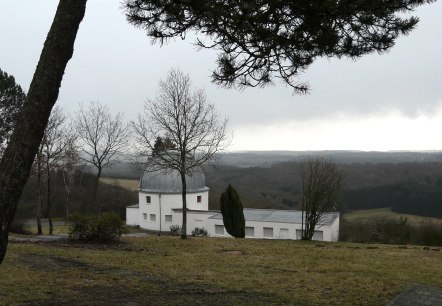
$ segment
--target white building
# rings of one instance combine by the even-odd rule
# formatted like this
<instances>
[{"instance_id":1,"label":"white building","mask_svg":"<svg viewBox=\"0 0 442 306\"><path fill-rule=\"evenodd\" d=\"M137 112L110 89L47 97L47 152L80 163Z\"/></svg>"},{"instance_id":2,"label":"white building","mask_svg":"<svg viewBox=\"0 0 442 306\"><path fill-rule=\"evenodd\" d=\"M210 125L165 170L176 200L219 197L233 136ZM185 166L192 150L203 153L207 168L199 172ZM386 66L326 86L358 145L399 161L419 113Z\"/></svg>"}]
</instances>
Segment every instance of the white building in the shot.
<instances>
[{"instance_id":1,"label":"white building","mask_svg":"<svg viewBox=\"0 0 442 306\"><path fill-rule=\"evenodd\" d=\"M182 213L181 178L177 171L162 172L158 171L145 171L140 180L139 193L139 204L126 207L126 221L127 225L139 226L144 229L162 232L169 232L172 225L182 226ZM245 234L247 238L292 239L301 239L302 212L289 210L253 209L244 208L244 215L246 222ZM203 172L199 169L190 176L186 176L187 192L187 231L189 235L197 227L206 229L209 236L218 237L230 237L224 227L221 212L208 210L208 198L209 188L205 186L205 180ZM332 212L325 215L315 232L313 239L323 241L337 241L339 234L339 213Z\"/></svg>"}]
</instances>

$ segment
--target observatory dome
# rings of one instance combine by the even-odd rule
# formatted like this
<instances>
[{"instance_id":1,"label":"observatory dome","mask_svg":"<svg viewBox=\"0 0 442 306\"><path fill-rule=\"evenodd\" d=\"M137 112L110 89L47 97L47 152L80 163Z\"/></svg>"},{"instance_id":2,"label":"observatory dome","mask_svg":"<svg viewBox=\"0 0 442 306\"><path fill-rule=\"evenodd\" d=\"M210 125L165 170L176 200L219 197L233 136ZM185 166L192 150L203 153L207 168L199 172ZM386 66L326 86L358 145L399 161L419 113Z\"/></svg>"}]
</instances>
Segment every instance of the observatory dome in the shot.
<instances>
[{"instance_id":1,"label":"observatory dome","mask_svg":"<svg viewBox=\"0 0 442 306\"><path fill-rule=\"evenodd\" d=\"M177 170L153 170L148 167L144 172L140 180L140 191L144 192L163 193L181 193L182 189L181 176ZM198 192L207 191L209 188L205 186L205 177L200 167L193 170L192 175L186 175L187 192Z\"/></svg>"}]
</instances>

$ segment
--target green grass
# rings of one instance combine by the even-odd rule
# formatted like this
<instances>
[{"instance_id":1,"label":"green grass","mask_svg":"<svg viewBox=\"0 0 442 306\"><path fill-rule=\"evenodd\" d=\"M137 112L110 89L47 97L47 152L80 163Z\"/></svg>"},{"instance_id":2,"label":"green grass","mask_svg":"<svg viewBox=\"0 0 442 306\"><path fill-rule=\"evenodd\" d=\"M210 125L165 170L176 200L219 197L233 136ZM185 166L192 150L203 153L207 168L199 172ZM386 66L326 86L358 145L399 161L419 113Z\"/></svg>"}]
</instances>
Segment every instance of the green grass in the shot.
<instances>
[{"instance_id":1,"label":"green grass","mask_svg":"<svg viewBox=\"0 0 442 306\"><path fill-rule=\"evenodd\" d=\"M139 180L125 179L102 178L101 179L100 177L100 181L104 183L112 185L116 185L127 189L133 191L138 191L139 185Z\"/></svg>"},{"instance_id":2,"label":"green grass","mask_svg":"<svg viewBox=\"0 0 442 306\"><path fill-rule=\"evenodd\" d=\"M409 284L422 284L442 286L442 253L440 248L425 249L421 247L409 246L405 249L390 245L372 245L341 243L310 243L298 241L290 241L214 238L193 238L183 241L176 237L160 237L153 236L145 238L127 238L123 243L109 246L101 245L84 245L73 243L41 244L11 243L5 261L0 267L0 304L103 305L111 304L190 305L260 305L267 304L324 305L383 305L399 293ZM237 250L242 254L228 254L232 250Z\"/></svg>"},{"instance_id":3,"label":"green grass","mask_svg":"<svg viewBox=\"0 0 442 306\"><path fill-rule=\"evenodd\" d=\"M411 225L419 225L423 222L427 222L429 221L438 224L442 224L442 219L438 218L424 217L415 215L392 212L390 208L378 208L380 209L359 210L344 214L342 219L349 221L356 221L363 222L378 218L382 218L394 220L399 220L401 216L402 218L406 217Z\"/></svg>"}]
</instances>

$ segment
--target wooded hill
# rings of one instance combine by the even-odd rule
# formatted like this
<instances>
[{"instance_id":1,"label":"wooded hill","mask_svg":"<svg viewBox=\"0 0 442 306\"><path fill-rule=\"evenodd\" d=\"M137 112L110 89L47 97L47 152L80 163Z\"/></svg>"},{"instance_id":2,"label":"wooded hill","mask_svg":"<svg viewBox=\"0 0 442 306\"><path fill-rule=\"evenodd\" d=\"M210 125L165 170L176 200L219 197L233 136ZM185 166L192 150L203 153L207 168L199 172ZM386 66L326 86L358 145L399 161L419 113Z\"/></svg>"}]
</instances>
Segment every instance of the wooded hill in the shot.
<instances>
[{"instance_id":1,"label":"wooded hill","mask_svg":"<svg viewBox=\"0 0 442 306\"><path fill-rule=\"evenodd\" d=\"M300 161L311 155L320 155L329 158L338 163L345 173L344 187L338 209L343 212L362 209L389 207L395 212L416 214L426 216L442 217L442 152L374 152L340 151L306 152L278 151L267 152L248 152L223 154L215 167L205 167L206 183L211 189L209 201L211 209L219 209L219 196L229 183L238 190L245 207L287 209L300 209L301 184L298 166ZM104 172L105 177L139 179L140 172L128 163L121 163Z\"/></svg>"}]
</instances>

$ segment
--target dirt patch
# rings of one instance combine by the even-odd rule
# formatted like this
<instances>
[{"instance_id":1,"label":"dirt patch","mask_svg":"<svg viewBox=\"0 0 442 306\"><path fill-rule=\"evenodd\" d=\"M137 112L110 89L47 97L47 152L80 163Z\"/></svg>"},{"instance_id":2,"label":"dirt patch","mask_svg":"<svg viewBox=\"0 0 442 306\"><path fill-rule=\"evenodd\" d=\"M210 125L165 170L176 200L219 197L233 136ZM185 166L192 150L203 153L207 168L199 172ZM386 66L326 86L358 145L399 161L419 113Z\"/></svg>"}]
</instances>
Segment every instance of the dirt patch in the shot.
<instances>
[{"instance_id":1,"label":"dirt patch","mask_svg":"<svg viewBox=\"0 0 442 306\"><path fill-rule=\"evenodd\" d=\"M222 252L225 254L232 255L239 255L243 254L243 252L238 250L228 250L230 251L226 251Z\"/></svg>"}]
</instances>

